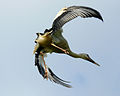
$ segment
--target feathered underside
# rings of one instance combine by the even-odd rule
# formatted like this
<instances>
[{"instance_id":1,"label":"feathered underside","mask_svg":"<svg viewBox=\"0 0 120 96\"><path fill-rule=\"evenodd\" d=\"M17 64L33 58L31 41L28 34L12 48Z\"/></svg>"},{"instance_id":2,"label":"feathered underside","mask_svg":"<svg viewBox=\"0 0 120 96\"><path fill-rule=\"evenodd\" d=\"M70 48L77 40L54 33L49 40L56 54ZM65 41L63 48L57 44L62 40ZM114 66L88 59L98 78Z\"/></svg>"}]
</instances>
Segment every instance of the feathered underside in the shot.
<instances>
[{"instance_id":1,"label":"feathered underside","mask_svg":"<svg viewBox=\"0 0 120 96\"><path fill-rule=\"evenodd\" d=\"M65 86L66 87L71 88L72 86L66 83L70 83L67 81L65 81L56 76L48 66L47 65L48 77L49 80L61 85ZM44 77L42 78L47 79L45 76L45 67L44 69L43 65L44 67L42 57L40 54L36 53L35 54L35 66L37 66L39 73Z\"/></svg>"},{"instance_id":2,"label":"feathered underside","mask_svg":"<svg viewBox=\"0 0 120 96\"><path fill-rule=\"evenodd\" d=\"M96 10L89 7L79 6L70 6L72 7L64 8L58 12L58 13L55 18L53 22L52 29L56 30L60 30L58 29L62 28L63 25L73 19L79 16L83 18L94 17L99 19L103 21L103 19L99 12Z\"/></svg>"}]
</instances>

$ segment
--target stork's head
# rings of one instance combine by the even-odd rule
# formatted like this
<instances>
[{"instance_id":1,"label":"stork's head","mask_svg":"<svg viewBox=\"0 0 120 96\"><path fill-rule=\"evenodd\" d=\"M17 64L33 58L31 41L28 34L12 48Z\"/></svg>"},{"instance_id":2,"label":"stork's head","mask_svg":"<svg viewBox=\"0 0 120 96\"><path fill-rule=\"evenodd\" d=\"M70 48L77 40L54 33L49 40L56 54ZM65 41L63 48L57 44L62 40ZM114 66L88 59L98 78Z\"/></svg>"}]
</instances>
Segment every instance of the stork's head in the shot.
<instances>
[{"instance_id":1,"label":"stork's head","mask_svg":"<svg viewBox=\"0 0 120 96\"><path fill-rule=\"evenodd\" d=\"M81 56L79 57L90 62L97 65L97 66L101 66L93 60L92 60L88 54L82 53L78 55Z\"/></svg>"}]
</instances>

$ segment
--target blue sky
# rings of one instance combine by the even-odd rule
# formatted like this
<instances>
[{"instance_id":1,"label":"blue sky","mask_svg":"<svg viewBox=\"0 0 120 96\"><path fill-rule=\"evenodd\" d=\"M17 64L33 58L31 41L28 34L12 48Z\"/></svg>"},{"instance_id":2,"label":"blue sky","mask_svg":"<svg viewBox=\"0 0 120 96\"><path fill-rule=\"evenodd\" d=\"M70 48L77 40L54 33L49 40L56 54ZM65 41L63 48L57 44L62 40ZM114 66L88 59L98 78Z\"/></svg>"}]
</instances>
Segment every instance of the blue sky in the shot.
<instances>
[{"instance_id":1,"label":"blue sky","mask_svg":"<svg viewBox=\"0 0 120 96\"><path fill-rule=\"evenodd\" d=\"M0 81L0 96L60 96L76 96L74 95L82 96L120 96L120 60L119 62L120 54L119 50L120 48L120 34L119 30L120 22L120 13L119 11L120 7L119 5L120 1L116 0L58 0L60 1L54 0L0 0L0 43L1 47L0 54L1 59L0 76L1 76ZM66 55L54 54L48 54L48 57L45 59L47 64L56 74L58 76L66 80L70 81L73 88L69 89L51 82L43 79L39 74L37 69L34 65L34 55L32 55L33 50L34 46L34 41L36 37L36 32L43 32L46 28L50 28L52 24L52 20L60 9L66 6L76 5L85 6L94 8L98 10L101 14L103 16L104 22L94 18L86 19L78 18L68 23L63 27L64 31L63 35L68 41L72 50L78 53L82 52L87 53L97 62L102 66L98 67L88 62L83 60L70 57Z\"/></svg>"}]
</instances>

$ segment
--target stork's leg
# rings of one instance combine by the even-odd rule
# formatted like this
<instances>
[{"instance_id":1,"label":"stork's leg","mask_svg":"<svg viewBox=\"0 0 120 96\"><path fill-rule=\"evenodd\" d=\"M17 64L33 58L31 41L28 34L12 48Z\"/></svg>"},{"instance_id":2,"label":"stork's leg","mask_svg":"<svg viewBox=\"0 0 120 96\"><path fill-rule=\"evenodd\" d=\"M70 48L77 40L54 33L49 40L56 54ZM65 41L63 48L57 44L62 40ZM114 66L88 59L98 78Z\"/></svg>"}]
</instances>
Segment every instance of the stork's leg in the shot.
<instances>
[{"instance_id":1,"label":"stork's leg","mask_svg":"<svg viewBox=\"0 0 120 96\"><path fill-rule=\"evenodd\" d=\"M45 64L44 55L43 57L44 53L40 52L41 56L42 54L42 58L44 65L45 69L45 73L44 78L46 78L48 81L48 76L47 65Z\"/></svg>"},{"instance_id":2,"label":"stork's leg","mask_svg":"<svg viewBox=\"0 0 120 96\"><path fill-rule=\"evenodd\" d=\"M51 45L59 49L65 53L65 54L69 54L69 51L66 50L58 46L53 43L51 43Z\"/></svg>"}]
</instances>

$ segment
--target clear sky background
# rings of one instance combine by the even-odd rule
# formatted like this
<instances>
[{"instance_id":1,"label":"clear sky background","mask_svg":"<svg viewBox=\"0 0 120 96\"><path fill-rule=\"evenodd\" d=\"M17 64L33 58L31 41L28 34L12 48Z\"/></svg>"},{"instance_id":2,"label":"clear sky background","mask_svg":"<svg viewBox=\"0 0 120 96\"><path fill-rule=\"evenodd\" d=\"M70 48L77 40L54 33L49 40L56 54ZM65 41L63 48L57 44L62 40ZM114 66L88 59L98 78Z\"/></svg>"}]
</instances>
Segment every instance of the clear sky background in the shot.
<instances>
[{"instance_id":1,"label":"clear sky background","mask_svg":"<svg viewBox=\"0 0 120 96\"><path fill-rule=\"evenodd\" d=\"M120 96L120 35L120 0L58 0L0 0L0 61L0 96L61 96ZM37 69L34 65L34 56L32 54L34 47L34 41L36 37L36 32L43 32L46 28L50 28L52 24L53 19L57 13L60 9L66 6L72 6L70 5L86 6L94 8L100 12L103 17L104 23L95 18L85 19L81 18L77 18L72 21L68 23L63 27L64 31L63 35L68 41L72 50L78 53L82 52L87 53L97 62L102 66L100 67L96 66L86 61L80 59L76 59L65 55L53 54L49 54L46 60L47 65L51 68L56 75L66 80L70 81L73 88L69 89L59 85L43 79L41 75L39 74Z\"/></svg>"}]
</instances>

